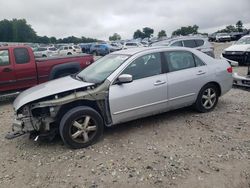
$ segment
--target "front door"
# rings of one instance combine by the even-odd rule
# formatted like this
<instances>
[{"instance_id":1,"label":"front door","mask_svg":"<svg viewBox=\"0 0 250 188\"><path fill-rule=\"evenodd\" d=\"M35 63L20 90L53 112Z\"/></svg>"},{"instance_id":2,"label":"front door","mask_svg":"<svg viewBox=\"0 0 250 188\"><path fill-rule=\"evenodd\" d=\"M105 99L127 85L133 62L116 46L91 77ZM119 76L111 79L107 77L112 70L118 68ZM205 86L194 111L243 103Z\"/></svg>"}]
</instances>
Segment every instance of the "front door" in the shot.
<instances>
[{"instance_id":1,"label":"front door","mask_svg":"<svg viewBox=\"0 0 250 188\"><path fill-rule=\"evenodd\" d=\"M161 53L153 53L140 57L131 63L121 74L129 74L133 76L133 81L130 83L120 84L115 84L111 85L109 92L109 98L110 108L113 124L124 122L146 116L151 115L158 113L167 109L167 79L166 74L162 73L161 57Z\"/></svg>"},{"instance_id":2,"label":"front door","mask_svg":"<svg viewBox=\"0 0 250 188\"><path fill-rule=\"evenodd\" d=\"M9 51L8 49L2 49L4 50L0 50L0 92L3 91L5 91L15 89L15 83L16 81L14 68L12 63L11 62Z\"/></svg>"}]
</instances>

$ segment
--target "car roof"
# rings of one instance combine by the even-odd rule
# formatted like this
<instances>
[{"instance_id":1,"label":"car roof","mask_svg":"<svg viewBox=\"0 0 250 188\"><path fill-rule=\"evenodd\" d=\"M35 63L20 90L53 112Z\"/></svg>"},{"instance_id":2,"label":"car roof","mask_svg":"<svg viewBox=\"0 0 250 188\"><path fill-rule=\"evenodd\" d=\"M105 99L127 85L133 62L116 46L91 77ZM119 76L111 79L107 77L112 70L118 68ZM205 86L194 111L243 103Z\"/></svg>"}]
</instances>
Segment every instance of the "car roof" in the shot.
<instances>
[{"instance_id":1,"label":"car roof","mask_svg":"<svg viewBox=\"0 0 250 188\"><path fill-rule=\"evenodd\" d=\"M180 47L172 47L160 46L157 46L153 47L144 47L132 48L124 50L116 51L111 54L124 55L129 55L131 56L137 54L137 53L148 52L152 51L153 53L156 50L162 50L160 49L168 51L171 50L182 50L193 51L193 49L192 48Z\"/></svg>"}]
</instances>

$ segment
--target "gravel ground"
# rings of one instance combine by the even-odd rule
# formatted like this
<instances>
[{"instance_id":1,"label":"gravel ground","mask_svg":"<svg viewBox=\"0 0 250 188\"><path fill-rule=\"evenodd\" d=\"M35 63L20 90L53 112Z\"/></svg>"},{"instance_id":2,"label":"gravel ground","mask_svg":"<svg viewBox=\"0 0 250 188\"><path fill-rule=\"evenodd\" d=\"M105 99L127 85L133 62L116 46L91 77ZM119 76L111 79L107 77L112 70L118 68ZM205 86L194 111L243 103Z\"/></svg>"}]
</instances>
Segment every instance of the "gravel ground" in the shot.
<instances>
[{"instance_id":1,"label":"gravel ground","mask_svg":"<svg viewBox=\"0 0 250 188\"><path fill-rule=\"evenodd\" d=\"M41 143L35 142L24 136L11 140L4 139L5 134L10 130L13 114L11 100L0 103L0 187L72 187L76 188L81 187L179 187L204 188L208 187L223 188L233 187L238 188L250 188L250 94L247 90L233 89L220 99L218 105L213 112L202 114L196 112L189 108L182 109L112 127L105 130L103 138L96 144L86 149L70 150L64 146L60 138L50 143L43 142ZM216 56L230 43L215 44ZM246 73L246 67L234 69L242 74Z\"/></svg>"}]
</instances>

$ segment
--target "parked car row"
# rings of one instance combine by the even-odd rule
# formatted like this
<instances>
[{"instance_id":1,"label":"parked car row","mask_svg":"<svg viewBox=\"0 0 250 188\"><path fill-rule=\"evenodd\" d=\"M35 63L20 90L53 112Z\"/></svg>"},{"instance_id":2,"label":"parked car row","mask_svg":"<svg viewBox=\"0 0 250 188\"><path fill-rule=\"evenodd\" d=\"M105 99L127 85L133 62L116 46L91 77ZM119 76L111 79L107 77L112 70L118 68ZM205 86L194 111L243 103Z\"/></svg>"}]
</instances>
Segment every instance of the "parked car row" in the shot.
<instances>
[{"instance_id":1,"label":"parked car row","mask_svg":"<svg viewBox=\"0 0 250 188\"><path fill-rule=\"evenodd\" d=\"M239 40L240 38L250 33L248 32L250 31L245 31L247 32L239 32L223 33L213 33L208 36L209 41L214 42L220 42L235 41Z\"/></svg>"}]
</instances>

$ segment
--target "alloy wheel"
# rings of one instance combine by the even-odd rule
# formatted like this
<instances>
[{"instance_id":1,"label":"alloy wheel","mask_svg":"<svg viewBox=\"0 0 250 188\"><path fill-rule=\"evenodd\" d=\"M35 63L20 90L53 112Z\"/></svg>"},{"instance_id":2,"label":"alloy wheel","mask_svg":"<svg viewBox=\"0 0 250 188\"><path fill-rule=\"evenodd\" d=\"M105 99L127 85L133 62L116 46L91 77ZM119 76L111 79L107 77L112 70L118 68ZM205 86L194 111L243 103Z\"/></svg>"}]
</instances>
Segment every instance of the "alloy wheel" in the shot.
<instances>
[{"instance_id":1,"label":"alloy wheel","mask_svg":"<svg viewBox=\"0 0 250 188\"><path fill-rule=\"evenodd\" d=\"M216 100L216 91L212 88L208 88L203 92L202 99L202 104L204 108L209 109L213 108L214 104L215 106Z\"/></svg>"},{"instance_id":2,"label":"alloy wheel","mask_svg":"<svg viewBox=\"0 0 250 188\"><path fill-rule=\"evenodd\" d=\"M97 131L97 126L95 121L89 116L84 116L82 117L77 119L73 121L71 126L70 133L71 137L75 142L82 143L86 143L92 139L95 135Z\"/></svg>"}]
</instances>

